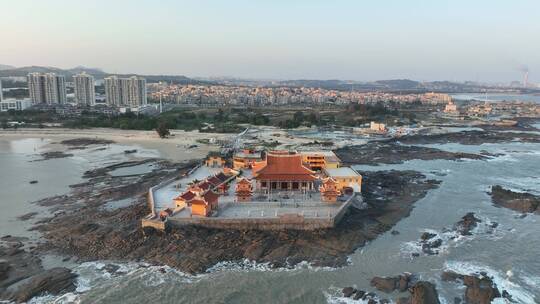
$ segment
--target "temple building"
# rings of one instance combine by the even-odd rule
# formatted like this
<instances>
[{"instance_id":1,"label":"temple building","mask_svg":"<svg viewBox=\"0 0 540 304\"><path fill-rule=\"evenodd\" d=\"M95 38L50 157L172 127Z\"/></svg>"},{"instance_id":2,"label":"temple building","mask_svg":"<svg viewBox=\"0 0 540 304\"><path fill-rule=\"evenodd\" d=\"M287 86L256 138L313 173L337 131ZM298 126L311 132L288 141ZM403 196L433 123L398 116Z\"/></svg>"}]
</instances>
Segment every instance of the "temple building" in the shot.
<instances>
[{"instance_id":1,"label":"temple building","mask_svg":"<svg viewBox=\"0 0 540 304\"><path fill-rule=\"evenodd\" d=\"M236 184L236 190L235 188L236 197L238 202L246 202L251 200L253 193L253 187L251 182L247 179L242 177L243 178L239 178Z\"/></svg>"},{"instance_id":2,"label":"temple building","mask_svg":"<svg viewBox=\"0 0 540 304\"><path fill-rule=\"evenodd\" d=\"M266 165L254 174L257 189L266 192L270 192L274 190L289 191L309 191L314 190L314 182L317 178L315 172L305 166L302 161L302 155L295 152L281 151L273 151L266 154Z\"/></svg>"},{"instance_id":3,"label":"temple building","mask_svg":"<svg viewBox=\"0 0 540 304\"><path fill-rule=\"evenodd\" d=\"M207 167L220 168L221 168L225 166L225 161L221 156L217 155L211 155L205 160L205 164Z\"/></svg>"},{"instance_id":4,"label":"temple building","mask_svg":"<svg viewBox=\"0 0 540 304\"><path fill-rule=\"evenodd\" d=\"M337 190L337 184L335 180L331 178L326 178L323 182L322 186L319 187L319 192L320 190L322 200L326 202L335 202L337 201L337 197L340 195L340 191Z\"/></svg>"},{"instance_id":5,"label":"temple building","mask_svg":"<svg viewBox=\"0 0 540 304\"><path fill-rule=\"evenodd\" d=\"M211 213L211 208L210 204L199 196L198 196L191 201L191 215L194 216L201 216L206 217L210 215Z\"/></svg>"},{"instance_id":6,"label":"temple building","mask_svg":"<svg viewBox=\"0 0 540 304\"><path fill-rule=\"evenodd\" d=\"M233 169L237 170L246 169L250 169L255 162L261 162L263 159L260 151L256 151L249 149L245 149L240 152L236 153L233 157Z\"/></svg>"}]
</instances>

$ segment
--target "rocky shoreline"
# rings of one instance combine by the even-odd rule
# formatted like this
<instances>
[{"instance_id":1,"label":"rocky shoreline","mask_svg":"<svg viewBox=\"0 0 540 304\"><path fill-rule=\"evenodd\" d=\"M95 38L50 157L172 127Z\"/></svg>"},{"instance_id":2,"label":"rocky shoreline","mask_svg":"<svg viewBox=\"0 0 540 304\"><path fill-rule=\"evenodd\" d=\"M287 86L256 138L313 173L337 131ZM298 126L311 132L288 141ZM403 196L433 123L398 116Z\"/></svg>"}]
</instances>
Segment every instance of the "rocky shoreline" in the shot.
<instances>
[{"instance_id":1,"label":"rocky shoreline","mask_svg":"<svg viewBox=\"0 0 540 304\"><path fill-rule=\"evenodd\" d=\"M493 204L497 206L506 208L520 212L524 214L529 213L533 213L540 214L540 196L529 193L523 192L516 192L506 189L499 185L492 186L490 194L492 199Z\"/></svg>"},{"instance_id":2,"label":"rocky shoreline","mask_svg":"<svg viewBox=\"0 0 540 304\"><path fill-rule=\"evenodd\" d=\"M408 145L429 144L440 144L455 143L465 145L478 145L486 143L500 143L517 141L519 142L540 143L540 134L521 132L513 132L483 131L473 130L475 131L466 131L437 134L431 134L427 135L423 134L411 135L404 136L389 140L392 142L397 142Z\"/></svg>"},{"instance_id":3,"label":"rocky shoreline","mask_svg":"<svg viewBox=\"0 0 540 304\"><path fill-rule=\"evenodd\" d=\"M409 215L415 202L426 195L429 190L438 187L438 181L427 180L424 175L414 171L391 171L363 172L365 193L364 200L369 208L361 211L352 208L336 228L316 231L269 231L208 229L197 227L187 227L164 233L140 229L140 219L149 212L146 200L146 190L161 180L177 176L191 168L195 163L173 164L160 160L153 160L160 168L146 174L125 177L111 176L109 172L120 166L137 165L141 162L130 162L93 170L84 174L87 181L73 186L71 194L40 200L38 204L51 207L55 216L46 220L41 220L35 228L41 232L46 242L38 248L39 253L52 252L76 257L81 261L106 259L124 261L144 261L160 265L168 265L187 273L200 273L222 261L242 261L246 259L260 263L267 263L272 267L291 267L305 260L315 266L339 267L347 264L347 256L370 240L387 231L401 219ZM102 207L107 201L124 199L131 197L135 200L132 206L109 211Z\"/></svg>"},{"instance_id":4,"label":"rocky shoreline","mask_svg":"<svg viewBox=\"0 0 540 304\"><path fill-rule=\"evenodd\" d=\"M338 157L345 163L351 165L360 165L364 164L368 165L385 164L400 164L406 161L418 159L421 160L433 160L438 159L459 161L464 159L483 160L489 159L489 155L483 155L470 153L456 152L451 152L429 147L415 146L410 146L402 145L398 143L389 141L373 141L363 145L346 147L334 150Z\"/></svg>"},{"instance_id":5,"label":"rocky shoreline","mask_svg":"<svg viewBox=\"0 0 540 304\"><path fill-rule=\"evenodd\" d=\"M24 239L5 236L0 239L0 300L19 303L27 302L31 298L45 294L57 295L75 290L75 282L77 275L73 273L70 269L62 267L57 267L50 269L44 269L38 255L23 248Z\"/></svg>"}]
</instances>

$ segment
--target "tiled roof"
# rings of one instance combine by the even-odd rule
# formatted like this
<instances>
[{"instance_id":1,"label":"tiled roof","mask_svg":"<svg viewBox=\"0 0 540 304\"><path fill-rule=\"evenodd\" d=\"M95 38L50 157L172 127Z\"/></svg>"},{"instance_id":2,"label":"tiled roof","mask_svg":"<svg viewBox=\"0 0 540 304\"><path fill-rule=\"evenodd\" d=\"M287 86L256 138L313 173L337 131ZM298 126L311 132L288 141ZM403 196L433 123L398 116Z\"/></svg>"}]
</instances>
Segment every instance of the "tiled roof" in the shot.
<instances>
[{"instance_id":1,"label":"tiled roof","mask_svg":"<svg viewBox=\"0 0 540 304\"><path fill-rule=\"evenodd\" d=\"M178 198L185 199L183 200L188 201L192 199L196 196L195 193L194 193L190 191L186 191L186 192L177 197Z\"/></svg>"},{"instance_id":2,"label":"tiled roof","mask_svg":"<svg viewBox=\"0 0 540 304\"><path fill-rule=\"evenodd\" d=\"M219 195L210 190L211 191L207 191L202 197L208 202L210 202L217 201L217 200L219 197Z\"/></svg>"},{"instance_id":3,"label":"tiled roof","mask_svg":"<svg viewBox=\"0 0 540 304\"><path fill-rule=\"evenodd\" d=\"M311 181L317 179L313 176L314 172L307 168L302 163L302 154L288 154L280 153L278 154L268 153L266 160L267 164L264 168L260 169L257 173L256 179L261 180L285 180L289 181L293 180L306 181Z\"/></svg>"}]
</instances>

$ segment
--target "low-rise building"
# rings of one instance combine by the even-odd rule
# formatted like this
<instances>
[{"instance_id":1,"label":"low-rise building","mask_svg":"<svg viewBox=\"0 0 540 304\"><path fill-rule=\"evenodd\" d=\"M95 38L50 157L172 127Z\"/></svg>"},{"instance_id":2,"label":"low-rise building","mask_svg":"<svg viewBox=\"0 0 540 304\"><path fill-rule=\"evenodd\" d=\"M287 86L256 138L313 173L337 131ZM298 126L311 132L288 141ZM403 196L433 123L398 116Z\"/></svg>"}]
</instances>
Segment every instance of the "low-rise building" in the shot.
<instances>
[{"instance_id":1,"label":"low-rise building","mask_svg":"<svg viewBox=\"0 0 540 304\"><path fill-rule=\"evenodd\" d=\"M305 151L299 153L302 155L302 159L303 163L309 165L310 169L316 171L320 171L325 168L336 168L340 167L340 159L336 156L334 152L330 151Z\"/></svg>"},{"instance_id":2,"label":"low-rise building","mask_svg":"<svg viewBox=\"0 0 540 304\"><path fill-rule=\"evenodd\" d=\"M210 155L205 161L205 165L208 167L220 168L225 166L225 161L221 156L217 155Z\"/></svg>"},{"instance_id":3,"label":"low-rise building","mask_svg":"<svg viewBox=\"0 0 540 304\"><path fill-rule=\"evenodd\" d=\"M336 182L338 191L343 192L343 188L352 188L356 192L361 192L362 177L357 171L352 168L348 167L342 167L333 169L329 168L323 170L325 175L330 178L331 178Z\"/></svg>"}]
</instances>

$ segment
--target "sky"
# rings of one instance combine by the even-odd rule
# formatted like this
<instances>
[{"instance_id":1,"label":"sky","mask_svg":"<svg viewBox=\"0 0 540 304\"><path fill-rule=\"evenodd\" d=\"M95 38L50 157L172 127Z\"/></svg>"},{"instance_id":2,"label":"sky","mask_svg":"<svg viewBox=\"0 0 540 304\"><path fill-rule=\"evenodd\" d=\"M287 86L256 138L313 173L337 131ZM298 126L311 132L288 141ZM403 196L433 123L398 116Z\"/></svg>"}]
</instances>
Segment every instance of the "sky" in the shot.
<instances>
[{"instance_id":1,"label":"sky","mask_svg":"<svg viewBox=\"0 0 540 304\"><path fill-rule=\"evenodd\" d=\"M19 66L39 65L66 68L78 66L97 67L111 73L168 74L196 77L229 77L271 79L318 79L369 80L405 78L428 81L432 80L504 82L522 79L525 67L530 70L529 79L540 83L540 0L534 0L304 0L224 0L220 1L202 0L185 1L149 0L0 0L0 64Z\"/></svg>"}]
</instances>

